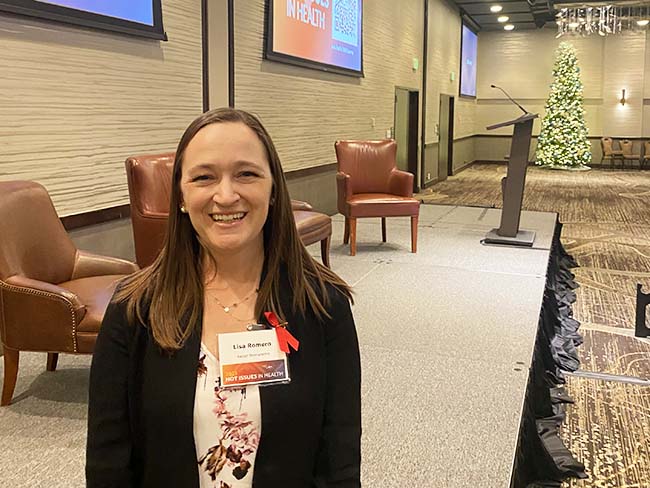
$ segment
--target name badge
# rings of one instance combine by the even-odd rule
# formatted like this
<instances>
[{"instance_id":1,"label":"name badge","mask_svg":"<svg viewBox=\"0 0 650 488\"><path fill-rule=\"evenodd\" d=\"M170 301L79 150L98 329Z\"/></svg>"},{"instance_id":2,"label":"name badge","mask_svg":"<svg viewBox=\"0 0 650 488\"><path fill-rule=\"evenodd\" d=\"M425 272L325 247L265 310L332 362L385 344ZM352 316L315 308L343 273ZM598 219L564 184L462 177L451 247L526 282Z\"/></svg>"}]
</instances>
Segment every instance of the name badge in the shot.
<instances>
[{"instance_id":1,"label":"name badge","mask_svg":"<svg viewBox=\"0 0 650 488\"><path fill-rule=\"evenodd\" d=\"M280 348L278 338L275 330L270 329L251 332L226 333L218 335L219 358L221 373L221 387L235 387L251 385L265 385L277 383L286 383L290 381L287 356Z\"/></svg>"}]
</instances>

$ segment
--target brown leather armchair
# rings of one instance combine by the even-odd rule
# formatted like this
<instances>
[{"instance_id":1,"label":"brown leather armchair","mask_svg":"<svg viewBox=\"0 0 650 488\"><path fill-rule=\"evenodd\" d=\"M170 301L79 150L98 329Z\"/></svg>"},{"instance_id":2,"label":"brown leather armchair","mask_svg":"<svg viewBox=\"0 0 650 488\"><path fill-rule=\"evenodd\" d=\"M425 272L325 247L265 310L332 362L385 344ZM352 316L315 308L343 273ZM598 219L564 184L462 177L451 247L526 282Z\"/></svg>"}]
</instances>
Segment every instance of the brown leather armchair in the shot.
<instances>
[{"instance_id":1,"label":"brown leather armchair","mask_svg":"<svg viewBox=\"0 0 650 488\"><path fill-rule=\"evenodd\" d=\"M645 166L646 162L650 160L650 141L646 141L645 143L644 141L644 154L641 160L641 169L645 168Z\"/></svg>"},{"instance_id":2,"label":"brown leather armchair","mask_svg":"<svg viewBox=\"0 0 650 488\"><path fill-rule=\"evenodd\" d=\"M47 371L55 371L59 353L92 353L104 313L118 280L138 269L134 263L115 258L96 255L77 250L64 228L44 187L37 183L26 181L0 182L0 301L0 336L4 351L4 381L1 402L2 406L8 405L12 398L18 373L19 351L42 351L48 353Z\"/></svg>"},{"instance_id":3,"label":"brown leather armchair","mask_svg":"<svg viewBox=\"0 0 650 488\"><path fill-rule=\"evenodd\" d=\"M131 207L131 214L137 262L142 267L150 265L158 255L163 245L168 216L172 173L175 153L166 153L155 155L147 155L128 158L125 162ZM306 246L320 241L322 262L329 267L329 252L332 227L330 216L314 211L308 203L292 200L293 215L301 240Z\"/></svg>"},{"instance_id":4,"label":"brown leather armchair","mask_svg":"<svg viewBox=\"0 0 650 488\"><path fill-rule=\"evenodd\" d=\"M397 145L394 140L364 141L349 140L335 142L338 167L337 177L338 211L345 216L344 244L350 243L350 255L356 255L356 222L358 218L373 217L382 217L382 241L386 243L386 217L399 216L409 216L411 220L411 249L413 253L417 252L417 231L420 202L413 197L413 174L396 169L396 155Z\"/></svg>"}]
</instances>

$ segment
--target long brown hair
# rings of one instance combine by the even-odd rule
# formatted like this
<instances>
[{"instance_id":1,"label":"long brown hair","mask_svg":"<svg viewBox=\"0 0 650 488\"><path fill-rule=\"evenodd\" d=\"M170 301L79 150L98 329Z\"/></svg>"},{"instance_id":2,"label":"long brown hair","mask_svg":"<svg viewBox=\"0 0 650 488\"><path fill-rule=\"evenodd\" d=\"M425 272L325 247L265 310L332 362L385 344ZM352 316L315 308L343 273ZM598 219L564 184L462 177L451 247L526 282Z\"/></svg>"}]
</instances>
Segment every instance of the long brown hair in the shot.
<instances>
[{"instance_id":1,"label":"long brown hair","mask_svg":"<svg viewBox=\"0 0 650 488\"><path fill-rule=\"evenodd\" d=\"M190 124L180 139L174 161L168 222L164 246L153 263L123 281L114 297L114 301L125 301L127 305L127 317L130 322L149 323L154 339L160 347L170 352L180 349L201 318L204 291L203 278L203 258L207 252L200 242L188 216L179 211L182 200L180 186L184 153L189 143L200 130L210 124L230 122L242 123L253 130L265 147L273 179L272 204L263 228L265 261L263 276L254 310L258 317L265 311L274 311L280 318L285 316L280 299L281 293L293 293L292 308L304 315L309 307L319 319L329 316L327 309L330 303L326 285L332 285L351 300L351 289L340 277L313 259L303 245L296 228L291 206L291 202L280 160L270 136L256 116L241 110L221 108L204 113ZM290 290L281 290L280 276L283 266L286 270Z\"/></svg>"}]
</instances>

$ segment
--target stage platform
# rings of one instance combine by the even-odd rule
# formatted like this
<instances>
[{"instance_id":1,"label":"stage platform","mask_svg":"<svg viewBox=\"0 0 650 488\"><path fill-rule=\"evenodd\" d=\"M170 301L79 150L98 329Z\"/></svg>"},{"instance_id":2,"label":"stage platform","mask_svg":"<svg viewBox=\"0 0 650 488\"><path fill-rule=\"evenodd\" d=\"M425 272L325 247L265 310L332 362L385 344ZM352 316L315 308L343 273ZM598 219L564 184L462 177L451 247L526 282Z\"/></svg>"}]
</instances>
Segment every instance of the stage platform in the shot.
<instances>
[{"instance_id":1,"label":"stage platform","mask_svg":"<svg viewBox=\"0 0 650 488\"><path fill-rule=\"evenodd\" d=\"M356 301L354 312L360 342L362 362L363 439L362 485L370 487L474 487L507 488L510 484L530 367L536 338L552 239L557 217L556 213L522 212L521 228L538 233L533 249L482 245L481 238L499 223L501 210L469 207L421 205L417 254L410 253L410 220L406 218L387 218L387 242L382 244L380 219L359 219L357 225L357 256L349 256L349 247L342 244L344 217L334 216L331 260L333 269L354 286ZM314 255L319 255L318 246L312 246Z\"/></svg>"},{"instance_id":2,"label":"stage platform","mask_svg":"<svg viewBox=\"0 0 650 488\"><path fill-rule=\"evenodd\" d=\"M421 205L418 254L410 253L410 219L392 218L387 220L387 243L381 243L380 219L361 219L358 224L358 249L356 257L348 256L348 247L342 244L344 218L335 215L331 259L333 269L354 286L356 301L354 310L361 347L363 408L362 477L364 487L508 488L510 480L545 283L545 278L556 214L523 212L521 228L538 232L533 249L485 246L480 243L486 232L498 225L500 210L464 207ZM51 488L83 488L89 356L61 355L57 373L45 372L45 353L22 353L13 405L0 409L0 479L13 488L32 487L36 481ZM318 243L309 249L319 256Z\"/></svg>"}]
</instances>

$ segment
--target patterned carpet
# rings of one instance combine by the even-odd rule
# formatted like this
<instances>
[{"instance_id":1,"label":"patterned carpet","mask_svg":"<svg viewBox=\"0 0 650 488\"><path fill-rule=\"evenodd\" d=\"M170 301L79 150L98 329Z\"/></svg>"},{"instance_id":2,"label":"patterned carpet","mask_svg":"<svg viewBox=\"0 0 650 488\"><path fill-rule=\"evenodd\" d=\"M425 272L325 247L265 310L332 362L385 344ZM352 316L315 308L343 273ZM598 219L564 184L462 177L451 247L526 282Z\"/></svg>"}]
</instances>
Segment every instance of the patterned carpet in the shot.
<instances>
[{"instance_id":1,"label":"patterned carpet","mask_svg":"<svg viewBox=\"0 0 650 488\"><path fill-rule=\"evenodd\" d=\"M558 212L564 225L562 239L567 251L575 257L581 267L574 271L580 284L574 309L575 317L582 323L581 330L585 340L580 349L582 371L624 376L623 382L574 376L568 378L568 389L575 402L569 409L562 435L566 445L587 468L589 479L567 483L566 487L629 488L650 488L650 387L633 383L635 378L650 380L650 341L633 337L637 283L642 283L646 292L650 289L650 171L601 169L584 172L557 171L529 168L523 208L527 210ZM422 192L419 197L428 203L501 207L500 179L506 174L506 165L476 164L461 173Z\"/></svg>"}]
</instances>

